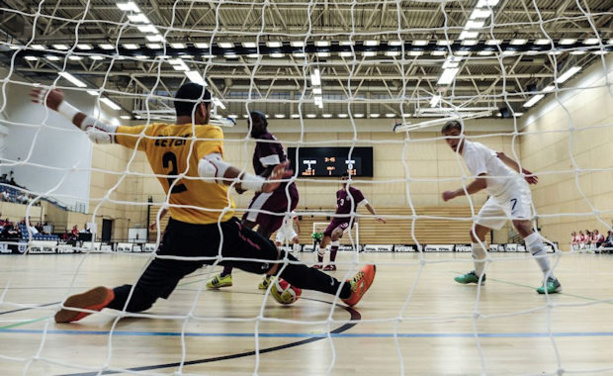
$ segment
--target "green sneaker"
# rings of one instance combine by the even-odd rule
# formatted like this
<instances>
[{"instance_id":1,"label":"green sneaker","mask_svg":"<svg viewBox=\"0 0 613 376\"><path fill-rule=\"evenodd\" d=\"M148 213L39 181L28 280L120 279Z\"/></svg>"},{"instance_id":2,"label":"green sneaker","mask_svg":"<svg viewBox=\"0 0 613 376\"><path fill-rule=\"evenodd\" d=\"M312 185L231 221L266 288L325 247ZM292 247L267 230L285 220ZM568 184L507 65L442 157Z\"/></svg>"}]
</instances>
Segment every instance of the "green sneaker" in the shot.
<instances>
[{"instance_id":1,"label":"green sneaker","mask_svg":"<svg viewBox=\"0 0 613 376\"><path fill-rule=\"evenodd\" d=\"M476 274L474 270L470 272L465 274L461 276L455 277L454 280L459 283L464 284L475 283L475 284L479 283L479 278ZM486 277L485 273L482 277L481 284L482 284L486 281Z\"/></svg>"},{"instance_id":2,"label":"green sneaker","mask_svg":"<svg viewBox=\"0 0 613 376\"><path fill-rule=\"evenodd\" d=\"M545 294L547 291L547 294L553 294L558 293L562 291L562 288L560 282L556 279L550 277L546 280L548 281L540 287L536 289L537 293L541 294ZM546 285L546 292L545 290L545 286Z\"/></svg>"},{"instance_id":3,"label":"green sneaker","mask_svg":"<svg viewBox=\"0 0 613 376\"><path fill-rule=\"evenodd\" d=\"M266 290L271 283L272 283L273 279L271 276L265 276L258 286L258 289L262 290Z\"/></svg>"},{"instance_id":4,"label":"green sneaker","mask_svg":"<svg viewBox=\"0 0 613 376\"><path fill-rule=\"evenodd\" d=\"M219 274L215 276L212 279L207 282L206 287L210 289L215 289L223 287L229 287L233 285L232 279L232 275L230 274L223 276Z\"/></svg>"}]
</instances>

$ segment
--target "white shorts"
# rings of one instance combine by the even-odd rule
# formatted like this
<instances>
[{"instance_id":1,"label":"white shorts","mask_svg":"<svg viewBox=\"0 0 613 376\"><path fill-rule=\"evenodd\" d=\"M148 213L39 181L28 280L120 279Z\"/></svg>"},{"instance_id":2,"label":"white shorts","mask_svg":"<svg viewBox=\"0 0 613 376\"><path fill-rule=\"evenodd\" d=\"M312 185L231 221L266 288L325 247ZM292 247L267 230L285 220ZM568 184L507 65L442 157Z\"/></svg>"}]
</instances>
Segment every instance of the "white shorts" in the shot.
<instances>
[{"instance_id":1,"label":"white shorts","mask_svg":"<svg viewBox=\"0 0 613 376\"><path fill-rule=\"evenodd\" d=\"M280 228L276 235L275 240L276 243L280 243L282 244L286 242L291 242L293 238L298 236L298 235L294 229L288 229L281 227L283 228Z\"/></svg>"},{"instance_id":2,"label":"white shorts","mask_svg":"<svg viewBox=\"0 0 613 376\"><path fill-rule=\"evenodd\" d=\"M509 193L503 196L505 198L497 197L490 197L486 202L479 212L476 223L487 228L498 230L502 228L508 220L528 220L532 219L532 202L530 190L527 183L520 183L511 185Z\"/></svg>"}]
</instances>

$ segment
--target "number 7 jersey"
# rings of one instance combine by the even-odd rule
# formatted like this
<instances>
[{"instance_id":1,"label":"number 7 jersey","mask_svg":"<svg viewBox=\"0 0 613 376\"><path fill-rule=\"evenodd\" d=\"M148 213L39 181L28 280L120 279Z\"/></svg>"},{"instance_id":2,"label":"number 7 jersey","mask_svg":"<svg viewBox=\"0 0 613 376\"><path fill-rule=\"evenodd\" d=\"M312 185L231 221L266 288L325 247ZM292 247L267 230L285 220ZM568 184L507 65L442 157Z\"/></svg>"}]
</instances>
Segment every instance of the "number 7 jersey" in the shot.
<instances>
[{"instance_id":1,"label":"number 7 jersey","mask_svg":"<svg viewBox=\"0 0 613 376\"><path fill-rule=\"evenodd\" d=\"M210 125L195 125L151 124L147 126L119 126L115 138L117 143L125 147L145 152L150 165L155 174L169 198L171 217L182 222L198 224L208 224L227 221L234 215L235 204L228 193L228 187L217 183L211 179L206 180L198 175L198 163L201 158L211 153L219 153L223 156L223 132L219 127Z\"/></svg>"}]
</instances>

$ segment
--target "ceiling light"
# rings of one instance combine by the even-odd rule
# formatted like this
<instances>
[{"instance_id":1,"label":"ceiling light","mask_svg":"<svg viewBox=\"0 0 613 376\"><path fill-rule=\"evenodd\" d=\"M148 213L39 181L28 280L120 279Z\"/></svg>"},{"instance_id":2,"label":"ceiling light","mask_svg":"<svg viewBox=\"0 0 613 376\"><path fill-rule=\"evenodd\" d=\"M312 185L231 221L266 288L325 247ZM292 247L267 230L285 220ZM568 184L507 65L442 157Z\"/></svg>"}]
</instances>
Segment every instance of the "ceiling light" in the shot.
<instances>
[{"instance_id":1,"label":"ceiling light","mask_svg":"<svg viewBox=\"0 0 613 376\"><path fill-rule=\"evenodd\" d=\"M299 114L293 114L290 116L292 119L296 119L300 118L300 115Z\"/></svg>"},{"instance_id":2,"label":"ceiling light","mask_svg":"<svg viewBox=\"0 0 613 376\"><path fill-rule=\"evenodd\" d=\"M583 50L578 50L570 52L571 55L582 55L587 53L587 51Z\"/></svg>"},{"instance_id":3,"label":"ceiling light","mask_svg":"<svg viewBox=\"0 0 613 376\"><path fill-rule=\"evenodd\" d=\"M226 109L226 106L217 98L213 98L212 100L215 105L223 109Z\"/></svg>"},{"instance_id":4,"label":"ceiling light","mask_svg":"<svg viewBox=\"0 0 613 376\"><path fill-rule=\"evenodd\" d=\"M87 90L87 93L92 96L98 96L99 94L100 93L96 90Z\"/></svg>"},{"instance_id":5,"label":"ceiling light","mask_svg":"<svg viewBox=\"0 0 613 376\"><path fill-rule=\"evenodd\" d=\"M78 61L84 59L81 56L71 55L67 58L70 60L74 61Z\"/></svg>"},{"instance_id":6,"label":"ceiling light","mask_svg":"<svg viewBox=\"0 0 613 376\"><path fill-rule=\"evenodd\" d=\"M307 118L315 118L316 116L316 114L307 114L307 116L306 114Z\"/></svg>"},{"instance_id":7,"label":"ceiling light","mask_svg":"<svg viewBox=\"0 0 613 376\"><path fill-rule=\"evenodd\" d=\"M126 120L130 120L131 118L131 116L125 115L121 115L120 118Z\"/></svg>"},{"instance_id":8,"label":"ceiling light","mask_svg":"<svg viewBox=\"0 0 613 376\"><path fill-rule=\"evenodd\" d=\"M545 87L542 91L542 92L547 93L551 92L555 90L555 86L553 85L549 85Z\"/></svg>"},{"instance_id":9,"label":"ceiling light","mask_svg":"<svg viewBox=\"0 0 613 376\"><path fill-rule=\"evenodd\" d=\"M339 41L339 45L344 46L353 46L355 43L355 41L351 40L342 40L344 41Z\"/></svg>"},{"instance_id":10,"label":"ceiling light","mask_svg":"<svg viewBox=\"0 0 613 376\"><path fill-rule=\"evenodd\" d=\"M290 44L293 47L304 47L305 44L304 41L291 41Z\"/></svg>"},{"instance_id":11,"label":"ceiling light","mask_svg":"<svg viewBox=\"0 0 613 376\"><path fill-rule=\"evenodd\" d=\"M442 46L448 46L452 44L453 42L454 41L446 40L439 40L438 42L437 40L437 45Z\"/></svg>"},{"instance_id":12,"label":"ceiling light","mask_svg":"<svg viewBox=\"0 0 613 376\"><path fill-rule=\"evenodd\" d=\"M323 116L322 114L323 118L331 118L332 116L332 114L323 114Z\"/></svg>"},{"instance_id":13,"label":"ceiling light","mask_svg":"<svg viewBox=\"0 0 613 376\"><path fill-rule=\"evenodd\" d=\"M466 22L465 28L468 29L474 29L481 28L484 26L485 22L484 20L476 21L470 20Z\"/></svg>"},{"instance_id":14,"label":"ceiling light","mask_svg":"<svg viewBox=\"0 0 613 376\"><path fill-rule=\"evenodd\" d=\"M501 41L503 40L497 39L489 39L491 40L487 40L485 44L488 45L498 45L503 42Z\"/></svg>"},{"instance_id":15,"label":"ceiling light","mask_svg":"<svg viewBox=\"0 0 613 376\"><path fill-rule=\"evenodd\" d=\"M399 56L401 55L401 51L386 51L385 54L385 56L389 56L393 57L395 56Z\"/></svg>"},{"instance_id":16,"label":"ceiling light","mask_svg":"<svg viewBox=\"0 0 613 376\"><path fill-rule=\"evenodd\" d=\"M436 51L431 51L430 54L434 56L443 56L447 54L447 51L445 50L434 50Z\"/></svg>"},{"instance_id":17,"label":"ceiling light","mask_svg":"<svg viewBox=\"0 0 613 376\"><path fill-rule=\"evenodd\" d=\"M491 7L496 6L499 2L499 0L479 0L479 1L476 6L477 8L482 7Z\"/></svg>"},{"instance_id":18,"label":"ceiling light","mask_svg":"<svg viewBox=\"0 0 613 376\"><path fill-rule=\"evenodd\" d=\"M270 48L279 48L283 46L282 42L278 41L268 41L267 43L266 41L266 46Z\"/></svg>"},{"instance_id":19,"label":"ceiling light","mask_svg":"<svg viewBox=\"0 0 613 376\"><path fill-rule=\"evenodd\" d=\"M342 57L353 57L354 55L354 53L349 51L344 51L339 53L339 55Z\"/></svg>"},{"instance_id":20,"label":"ceiling light","mask_svg":"<svg viewBox=\"0 0 613 376\"><path fill-rule=\"evenodd\" d=\"M321 85L321 81L320 70L316 68L311 75L311 81L312 85L316 86L320 86Z\"/></svg>"},{"instance_id":21,"label":"ceiling light","mask_svg":"<svg viewBox=\"0 0 613 376\"><path fill-rule=\"evenodd\" d=\"M281 58L285 56L284 54L279 52L274 52L276 53L272 53L269 55L273 58Z\"/></svg>"},{"instance_id":22,"label":"ceiling light","mask_svg":"<svg viewBox=\"0 0 613 376\"><path fill-rule=\"evenodd\" d=\"M429 41L425 40L415 40L410 43L414 46L425 46L429 44Z\"/></svg>"},{"instance_id":23,"label":"ceiling light","mask_svg":"<svg viewBox=\"0 0 613 376\"><path fill-rule=\"evenodd\" d=\"M442 74L437 83L439 85L447 85L452 83L455 77L459 71L459 68L449 68L444 70Z\"/></svg>"},{"instance_id":24,"label":"ceiling light","mask_svg":"<svg viewBox=\"0 0 613 376\"><path fill-rule=\"evenodd\" d=\"M38 60L38 57L32 56L25 56L24 59L30 61L34 61Z\"/></svg>"},{"instance_id":25,"label":"ceiling light","mask_svg":"<svg viewBox=\"0 0 613 376\"><path fill-rule=\"evenodd\" d=\"M52 47L58 50L68 50L69 48L69 46L65 44L53 44Z\"/></svg>"},{"instance_id":26,"label":"ceiling light","mask_svg":"<svg viewBox=\"0 0 613 376\"><path fill-rule=\"evenodd\" d=\"M238 118L238 115L234 114L231 114L226 117L234 119Z\"/></svg>"},{"instance_id":27,"label":"ceiling light","mask_svg":"<svg viewBox=\"0 0 613 376\"><path fill-rule=\"evenodd\" d=\"M170 43L170 46L175 49L185 49L186 47L185 43Z\"/></svg>"},{"instance_id":28,"label":"ceiling light","mask_svg":"<svg viewBox=\"0 0 613 376\"><path fill-rule=\"evenodd\" d=\"M477 45L479 41L477 40L471 39L469 40L463 40L461 43L461 45L468 46L472 46Z\"/></svg>"},{"instance_id":29,"label":"ceiling light","mask_svg":"<svg viewBox=\"0 0 613 376\"><path fill-rule=\"evenodd\" d=\"M249 53L251 54L247 54L247 56L248 58L257 59L260 57L260 54L256 53Z\"/></svg>"},{"instance_id":30,"label":"ceiling light","mask_svg":"<svg viewBox=\"0 0 613 376\"><path fill-rule=\"evenodd\" d=\"M137 26L137 28L140 32L145 33L151 33L158 34L159 32L155 26L151 25L145 25L141 26Z\"/></svg>"},{"instance_id":31,"label":"ceiling light","mask_svg":"<svg viewBox=\"0 0 613 376\"><path fill-rule=\"evenodd\" d=\"M371 118L379 118L380 116L380 114L376 113L372 113L368 116Z\"/></svg>"},{"instance_id":32,"label":"ceiling light","mask_svg":"<svg viewBox=\"0 0 613 376\"><path fill-rule=\"evenodd\" d=\"M293 52L292 54L294 57L301 58L305 57L307 55L303 52Z\"/></svg>"},{"instance_id":33,"label":"ceiling light","mask_svg":"<svg viewBox=\"0 0 613 376\"><path fill-rule=\"evenodd\" d=\"M563 38L558 41L558 44L563 45L568 45L573 44L578 40L571 38Z\"/></svg>"},{"instance_id":34,"label":"ceiling light","mask_svg":"<svg viewBox=\"0 0 613 376\"><path fill-rule=\"evenodd\" d=\"M145 45L150 49L162 49L163 47L163 45L158 43L149 43Z\"/></svg>"},{"instance_id":35,"label":"ceiling light","mask_svg":"<svg viewBox=\"0 0 613 376\"><path fill-rule=\"evenodd\" d=\"M322 89L318 87L314 87L312 90L313 94L317 94L321 95L322 93Z\"/></svg>"},{"instance_id":36,"label":"ceiling light","mask_svg":"<svg viewBox=\"0 0 613 376\"><path fill-rule=\"evenodd\" d=\"M388 46L401 46L403 43L403 41L397 40L391 40L387 42Z\"/></svg>"},{"instance_id":37,"label":"ceiling light","mask_svg":"<svg viewBox=\"0 0 613 376\"><path fill-rule=\"evenodd\" d=\"M493 51L483 50L485 51L481 51L477 52L477 55L484 56L489 56L493 54Z\"/></svg>"},{"instance_id":38,"label":"ceiling light","mask_svg":"<svg viewBox=\"0 0 613 376\"><path fill-rule=\"evenodd\" d=\"M132 1L127 1L129 2L122 3L118 3L116 4L119 9L123 11L130 11L140 13L140 10L136 4Z\"/></svg>"},{"instance_id":39,"label":"ceiling light","mask_svg":"<svg viewBox=\"0 0 613 376\"><path fill-rule=\"evenodd\" d=\"M411 114L407 113L403 113L402 116L404 118L412 117L411 116Z\"/></svg>"},{"instance_id":40,"label":"ceiling light","mask_svg":"<svg viewBox=\"0 0 613 376\"><path fill-rule=\"evenodd\" d=\"M385 117L390 118L392 118L396 116L394 113L387 113L386 112Z\"/></svg>"},{"instance_id":41,"label":"ceiling light","mask_svg":"<svg viewBox=\"0 0 613 376\"><path fill-rule=\"evenodd\" d=\"M551 43L551 40L549 39L538 39L534 41L535 46L536 45L547 45Z\"/></svg>"},{"instance_id":42,"label":"ceiling light","mask_svg":"<svg viewBox=\"0 0 613 376\"><path fill-rule=\"evenodd\" d=\"M468 39L473 39L478 37L479 33L480 32L472 31L462 31L459 37L458 38L459 40Z\"/></svg>"},{"instance_id":43,"label":"ceiling light","mask_svg":"<svg viewBox=\"0 0 613 376\"><path fill-rule=\"evenodd\" d=\"M104 103L112 109L115 110L119 110L122 108L114 102L108 98L101 98L100 101Z\"/></svg>"},{"instance_id":44,"label":"ceiling light","mask_svg":"<svg viewBox=\"0 0 613 376\"><path fill-rule=\"evenodd\" d=\"M380 41L378 40L367 40L362 43L366 46L378 46L380 43Z\"/></svg>"},{"instance_id":45,"label":"ceiling light","mask_svg":"<svg viewBox=\"0 0 613 376\"><path fill-rule=\"evenodd\" d=\"M139 60L145 60L149 57L145 55L134 55L134 59L135 58Z\"/></svg>"},{"instance_id":46,"label":"ceiling light","mask_svg":"<svg viewBox=\"0 0 613 376\"><path fill-rule=\"evenodd\" d=\"M353 115L355 118L363 118L364 116L364 114L362 113L357 113Z\"/></svg>"},{"instance_id":47,"label":"ceiling light","mask_svg":"<svg viewBox=\"0 0 613 376\"><path fill-rule=\"evenodd\" d=\"M154 35L147 35L146 38L149 42L164 42L164 36L161 34L156 34Z\"/></svg>"},{"instance_id":48,"label":"ceiling light","mask_svg":"<svg viewBox=\"0 0 613 376\"><path fill-rule=\"evenodd\" d=\"M285 114L275 114L274 116L275 118L279 118L280 119L285 118Z\"/></svg>"},{"instance_id":49,"label":"ceiling light","mask_svg":"<svg viewBox=\"0 0 613 376\"><path fill-rule=\"evenodd\" d=\"M583 44L588 45L594 45L599 43L600 39L598 38L588 38L583 40Z\"/></svg>"},{"instance_id":50,"label":"ceiling light","mask_svg":"<svg viewBox=\"0 0 613 376\"><path fill-rule=\"evenodd\" d=\"M138 14L134 14L128 15L128 19L132 22L137 23L143 23L147 24L151 23L149 19L143 14L141 13L136 13Z\"/></svg>"},{"instance_id":51,"label":"ceiling light","mask_svg":"<svg viewBox=\"0 0 613 376\"><path fill-rule=\"evenodd\" d=\"M456 51L455 54L461 56L466 56L470 55L471 52L470 51L462 50L460 51Z\"/></svg>"},{"instance_id":52,"label":"ceiling light","mask_svg":"<svg viewBox=\"0 0 613 376\"><path fill-rule=\"evenodd\" d=\"M318 47L327 47L331 45L330 41L324 40L314 41L314 45Z\"/></svg>"},{"instance_id":53,"label":"ceiling light","mask_svg":"<svg viewBox=\"0 0 613 376\"><path fill-rule=\"evenodd\" d=\"M225 53L224 56L224 58L229 59L238 59L238 55L235 53Z\"/></svg>"},{"instance_id":54,"label":"ceiling light","mask_svg":"<svg viewBox=\"0 0 613 376\"><path fill-rule=\"evenodd\" d=\"M37 50L44 50L45 48L45 46L41 44L34 44L30 46L32 49Z\"/></svg>"},{"instance_id":55,"label":"ceiling light","mask_svg":"<svg viewBox=\"0 0 613 376\"><path fill-rule=\"evenodd\" d=\"M340 118L347 118L348 116L347 114L343 113L339 113L337 116Z\"/></svg>"},{"instance_id":56,"label":"ceiling light","mask_svg":"<svg viewBox=\"0 0 613 376\"><path fill-rule=\"evenodd\" d=\"M59 75L74 84L75 86L83 88L88 86L71 74L67 72L60 72Z\"/></svg>"},{"instance_id":57,"label":"ceiling light","mask_svg":"<svg viewBox=\"0 0 613 376\"><path fill-rule=\"evenodd\" d=\"M491 14L491 10L487 9L480 9L476 8L478 9L474 9L469 18L471 20L479 19L482 18L486 18L490 16Z\"/></svg>"},{"instance_id":58,"label":"ceiling light","mask_svg":"<svg viewBox=\"0 0 613 376\"><path fill-rule=\"evenodd\" d=\"M227 49L232 48L234 48L234 43L230 42L221 42L217 43L218 47Z\"/></svg>"},{"instance_id":59,"label":"ceiling light","mask_svg":"<svg viewBox=\"0 0 613 376\"><path fill-rule=\"evenodd\" d=\"M47 60L52 61L58 61L61 59L57 56L53 55L47 55L46 58Z\"/></svg>"},{"instance_id":60,"label":"ceiling light","mask_svg":"<svg viewBox=\"0 0 613 376\"><path fill-rule=\"evenodd\" d=\"M254 42L241 42L241 45L245 48L257 48L257 44Z\"/></svg>"},{"instance_id":61,"label":"ceiling light","mask_svg":"<svg viewBox=\"0 0 613 376\"><path fill-rule=\"evenodd\" d=\"M515 117L520 117L525 114L522 112L514 112L513 115Z\"/></svg>"},{"instance_id":62,"label":"ceiling light","mask_svg":"<svg viewBox=\"0 0 613 376\"><path fill-rule=\"evenodd\" d=\"M363 54L364 57L373 57L377 55L377 52L375 51L364 51Z\"/></svg>"},{"instance_id":63,"label":"ceiling light","mask_svg":"<svg viewBox=\"0 0 613 376\"><path fill-rule=\"evenodd\" d=\"M563 83L569 79L571 77L581 70L581 67L577 66L574 66L569 69L555 80L555 82L559 84Z\"/></svg>"},{"instance_id":64,"label":"ceiling light","mask_svg":"<svg viewBox=\"0 0 613 376\"><path fill-rule=\"evenodd\" d=\"M141 47L137 44L131 43L126 43L122 45L123 47L123 48L131 50L139 49Z\"/></svg>"},{"instance_id":65,"label":"ceiling light","mask_svg":"<svg viewBox=\"0 0 613 376\"><path fill-rule=\"evenodd\" d=\"M90 44L77 44L77 48L80 50L92 50L93 48L94 47Z\"/></svg>"},{"instance_id":66,"label":"ceiling light","mask_svg":"<svg viewBox=\"0 0 613 376\"><path fill-rule=\"evenodd\" d=\"M527 39L521 39L517 38L519 39L514 39L510 41L510 44L513 45L525 45L527 43Z\"/></svg>"},{"instance_id":67,"label":"ceiling light","mask_svg":"<svg viewBox=\"0 0 613 376\"><path fill-rule=\"evenodd\" d=\"M433 96L430 102L430 106L433 108L437 106L441 100L441 96L440 95L436 95L434 96Z\"/></svg>"},{"instance_id":68,"label":"ceiling light","mask_svg":"<svg viewBox=\"0 0 613 376\"><path fill-rule=\"evenodd\" d=\"M185 74L191 82L199 84L203 86L207 86L207 84L202 76L199 72L195 71L186 71Z\"/></svg>"},{"instance_id":69,"label":"ceiling light","mask_svg":"<svg viewBox=\"0 0 613 376\"><path fill-rule=\"evenodd\" d=\"M544 94L538 94L529 99L528 101L523 104L523 108L524 107L528 108L533 106L545 96Z\"/></svg>"},{"instance_id":70,"label":"ceiling light","mask_svg":"<svg viewBox=\"0 0 613 376\"><path fill-rule=\"evenodd\" d=\"M410 56L419 56L423 55L424 52L422 51L409 51L408 54Z\"/></svg>"},{"instance_id":71,"label":"ceiling light","mask_svg":"<svg viewBox=\"0 0 613 376\"><path fill-rule=\"evenodd\" d=\"M205 49L209 48L209 44L207 43L193 43L194 47L198 48Z\"/></svg>"},{"instance_id":72,"label":"ceiling light","mask_svg":"<svg viewBox=\"0 0 613 376\"><path fill-rule=\"evenodd\" d=\"M88 57L91 59L94 60L104 60L104 57L99 55L92 55Z\"/></svg>"},{"instance_id":73,"label":"ceiling light","mask_svg":"<svg viewBox=\"0 0 613 376\"><path fill-rule=\"evenodd\" d=\"M320 57L329 57L330 55L330 53L328 52L317 52L317 56Z\"/></svg>"}]
</instances>

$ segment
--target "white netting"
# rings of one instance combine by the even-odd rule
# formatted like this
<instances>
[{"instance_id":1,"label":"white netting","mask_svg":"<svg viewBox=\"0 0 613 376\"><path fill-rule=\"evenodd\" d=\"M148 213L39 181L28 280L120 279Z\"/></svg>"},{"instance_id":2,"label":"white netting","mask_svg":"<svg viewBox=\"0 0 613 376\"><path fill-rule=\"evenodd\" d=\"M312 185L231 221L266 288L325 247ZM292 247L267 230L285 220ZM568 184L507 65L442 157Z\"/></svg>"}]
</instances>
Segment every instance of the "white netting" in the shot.
<instances>
[{"instance_id":1,"label":"white netting","mask_svg":"<svg viewBox=\"0 0 613 376\"><path fill-rule=\"evenodd\" d=\"M581 249L604 254L611 246L606 236L611 227L613 188L611 57L611 5L606 1L398 1L66 1L0 1L2 24L0 122L2 254L0 301L0 361L6 374L374 374L593 374L613 371L608 351L612 334L605 329L610 319L610 261L604 256L571 251L570 231L598 228L605 240L581 240ZM292 307L279 307L266 293L256 293L259 277L236 271L233 288L211 292L204 287L221 260L184 278L171 296L138 315L106 310L71 326L54 324L53 315L66 297L98 285L113 286L136 282L160 241L167 218L161 215L168 201L142 152L117 146L93 146L86 135L55 112L29 102L28 92L36 87L64 89L67 100L84 112L110 123L148 124L174 121L173 94L185 81L207 85L213 96L212 123L224 126L226 160L244 171L251 171L253 146L245 120L251 110L267 114L270 129L290 153L300 196L301 245L312 245L311 231L324 230L334 213L340 173L347 169L355 175L351 182L388 223L379 224L364 206L353 217L360 222L340 243L352 245L352 251L338 253L336 278L347 279L364 263L377 263L378 274L372 289L355 309L345 307L338 297L308 292ZM567 292L560 295L536 295L542 275L510 221L487 239L487 287L462 288L451 279L473 268L469 232L487 198L484 193L443 203L442 192L467 186L475 178L439 132L448 120L460 120L468 138L502 152L539 177L539 184L532 189L535 228L543 235L555 273ZM252 192L237 195L231 190L239 214L247 211ZM315 253L299 255L307 265L316 262ZM169 181L186 171L173 171ZM158 229L146 231L154 221Z\"/></svg>"}]
</instances>

